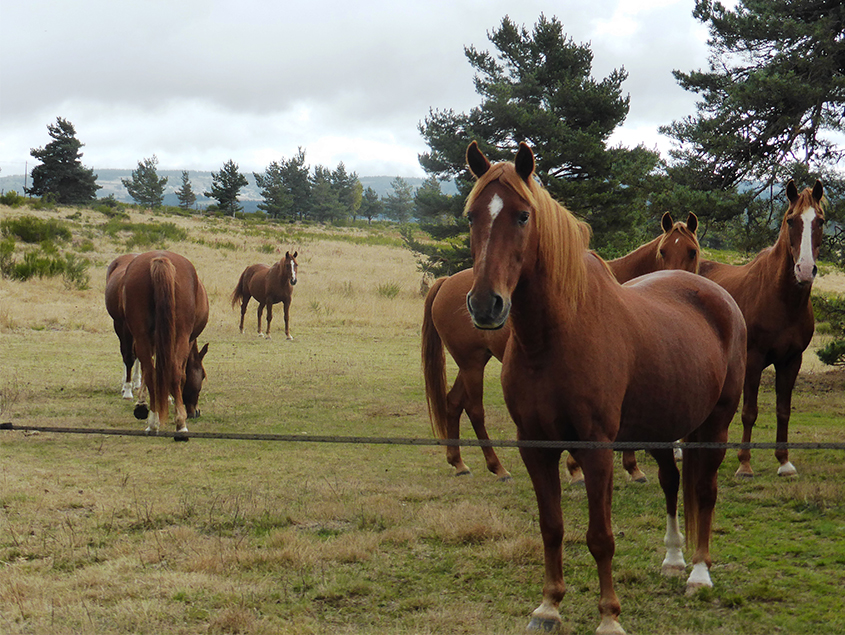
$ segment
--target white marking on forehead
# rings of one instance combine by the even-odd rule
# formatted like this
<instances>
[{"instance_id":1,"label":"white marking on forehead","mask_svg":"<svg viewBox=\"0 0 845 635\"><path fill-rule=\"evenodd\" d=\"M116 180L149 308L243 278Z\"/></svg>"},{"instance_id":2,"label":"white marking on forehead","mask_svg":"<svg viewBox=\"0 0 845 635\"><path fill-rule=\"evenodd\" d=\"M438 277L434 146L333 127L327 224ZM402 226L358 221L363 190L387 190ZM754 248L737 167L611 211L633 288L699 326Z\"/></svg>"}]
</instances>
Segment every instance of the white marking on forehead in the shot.
<instances>
[{"instance_id":1,"label":"white marking on forehead","mask_svg":"<svg viewBox=\"0 0 845 635\"><path fill-rule=\"evenodd\" d=\"M676 237L675 243L673 244L677 244L680 240L680 237Z\"/></svg>"},{"instance_id":2,"label":"white marking on forehead","mask_svg":"<svg viewBox=\"0 0 845 635\"><path fill-rule=\"evenodd\" d=\"M498 215L502 210L504 206L504 203L502 199L498 194L494 194L494 195L489 204L489 210L491 217L491 223L495 220Z\"/></svg>"},{"instance_id":3,"label":"white marking on forehead","mask_svg":"<svg viewBox=\"0 0 845 635\"><path fill-rule=\"evenodd\" d=\"M296 275L295 262L291 259L290 266L290 272L291 278L292 280L296 280Z\"/></svg>"}]
</instances>

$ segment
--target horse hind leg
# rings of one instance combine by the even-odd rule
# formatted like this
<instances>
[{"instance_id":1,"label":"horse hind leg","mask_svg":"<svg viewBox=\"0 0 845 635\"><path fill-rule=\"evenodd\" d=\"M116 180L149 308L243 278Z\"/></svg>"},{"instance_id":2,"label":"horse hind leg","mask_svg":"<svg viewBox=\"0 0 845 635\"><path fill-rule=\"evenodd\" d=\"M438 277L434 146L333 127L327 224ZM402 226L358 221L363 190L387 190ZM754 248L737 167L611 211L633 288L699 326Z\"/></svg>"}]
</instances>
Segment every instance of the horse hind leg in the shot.
<instances>
[{"instance_id":1,"label":"horse hind leg","mask_svg":"<svg viewBox=\"0 0 845 635\"><path fill-rule=\"evenodd\" d=\"M261 326L265 304L260 302L257 311L257 331L258 337L264 337L264 334L262 333Z\"/></svg>"},{"instance_id":2,"label":"horse hind leg","mask_svg":"<svg viewBox=\"0 0 845 635\"><path fill-rule=\"evenodd\" d=\"M446 397L445 411L446 423L446 438L456 440L460 439L460 419L463 412L467 397L462 376L463 371L459 370L456 380ZM446 450L447 462L454 467L456 476L464 476L471 475L471 469L463 462L460 445L447 445Z\"/></svg>"},{"instance_id":3,"label":"horse hind leg","mask_svg":"<svg viewBox=\"0 0 845 635\"><path fill-rule=\"evenodd\" d=\"M272 302L268 301L266 305L266 326L265 335L266 339L271 339L270 333L270 329L273 316L272 308L273 306Z\"/></svg>"},{"instance_id":4,"label":"horse hind leg","mask_svg":"<svg viewBox=\"0 0 845 635\"><path fill-rule=\"evenodd\" d=\"M647 483L649 478L640 470L634 450L626 450L622 452L623 467L628 474L631 481L637 483Z\"/></svg>"},{"instance_id":5,"label":"horse hind leg","mask_svg":"<svg viewBox=\"0 0 845 635\"><path fill-rule=\"evenodd\" d=\"M664 536L664 543L666 550L666 554L661 566L661 571L663 575L668 577L684 575L686 566L683 553L684 539L680 529L678 518L678 495L680 484L680 474L674 459L673 450L654 450L650 453L658 463L658 479L664 494L666 506L666 532Z\"/></svg>"},{"instance_id":6,"label":"horse hind leg","mask_svg":"<svg viewBox=\"0 0 845 635\"><path fill-rule=\"evenodd\" d=\"M244 331L244 325L245 317L251 296L244 294L244 295L241 301L240 314L239 331L242 335Z\"/></svg>"},{"instance_id":7,"label":"horse hind leg","mask_svg":"<svg viewBox=\"0 0 845 635\"><path fill-rule=\"evenodd\" d=\"M576 459L569 453L566 460L566 467L570 477L569 482L570 486L584 486L584 476L580 466Z\"/></svg>"},{"instance_id":8,"label":"horse hind leg","mask_svg":"<svg viewBox=\"0 0 845 635\"><path fill-rule=\"evenodd\" d=\"M460 371L458 380L462 380L465 390L465 398L463 406L469 418L478 441L489 441L489 436L486 429L485 420L485 412L483 402L483 366L479 371L475 370L468 372ZM487 469L501 481L508 481L512 479L511 475L501 463L493 447L488 445L482 445L482 451L484 455Z\"/></svg>"}]
</instances>

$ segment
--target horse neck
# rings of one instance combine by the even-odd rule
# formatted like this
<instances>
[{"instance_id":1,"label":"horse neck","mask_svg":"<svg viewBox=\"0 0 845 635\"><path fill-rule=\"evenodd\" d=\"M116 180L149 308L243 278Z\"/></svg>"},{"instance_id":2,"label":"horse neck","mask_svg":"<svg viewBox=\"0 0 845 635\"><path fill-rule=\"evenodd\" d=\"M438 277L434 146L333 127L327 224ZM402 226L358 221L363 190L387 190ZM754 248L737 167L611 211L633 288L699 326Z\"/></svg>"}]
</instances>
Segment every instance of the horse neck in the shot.
<instances>
[{"instance_id":1,"label":"horse neck","mask_svg":"<svg viewBox=\"0 0 845 635\"><path fill-rule=\"evenodd\" d=\"M795 264L791 250L788 232L782 229L775 244L771 247L763 251L748 265L751 272L758 277L761 290L765 293L776 294L786 306L798 308L802 308L809 302L812 285L799 286L795 279L794 268Z\"/></svg>"},{"instance_id":2,"label":"horse neck","mask_svg":"<svg viewBox=\"0 0 845 635\"><path fill-rule=\"evenodd\" d=\"M619 286L605 262L592 253L585 252L584 258L588 277L587 293L575 306L553 289L541 272L531 277L520 280L512 295L511 332L516 345L525 352L530 359L542 359L553 348L557 353L571 351L594 339L591 334L601 322L596 318L598 302L613 298L612 293L605 293L606 288Z\"/></svg>"},{"instance_id":3,"label":"horse neck","mask_svg":"<svg viewBox=\"0 0 845 635\"><path fill-rule=\"evenodd\" d=\"M657 248L661 237L658 237L648 243L621 257L607 262L619 282L623 283L636 277L650 273L657 269Z\"/></svg>"}]
</instances>

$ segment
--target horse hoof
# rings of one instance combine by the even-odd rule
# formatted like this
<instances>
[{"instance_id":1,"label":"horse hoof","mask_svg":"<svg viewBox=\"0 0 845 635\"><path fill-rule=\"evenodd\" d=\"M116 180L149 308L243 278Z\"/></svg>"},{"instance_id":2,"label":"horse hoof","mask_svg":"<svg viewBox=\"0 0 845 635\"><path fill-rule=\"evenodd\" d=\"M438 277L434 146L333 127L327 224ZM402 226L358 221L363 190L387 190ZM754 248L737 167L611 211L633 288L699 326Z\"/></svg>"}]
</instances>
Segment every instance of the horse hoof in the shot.
<instances>
[{"instance_id":1,"label":"horse hoof","mask_svg":"<svg viewBox=\"0 0 845 635\"><path fill-rule=\"evenodd\" d=\"M157 436L158 432L158 430L149 427L145 429L145 434L148 436Z\"/></svg>"},{"instance_id":2,"label":"horse hoof","mask_svg":"<svg viewBox=\"0 0 845 635\"><path fill-rule=\"evenodd\" d=\"M578 478L574 478L570 479L570 486L581 487L585 487L585 482L583 477L576 477Z\"/></svg>"},{"instance_id":3,"label":"horse hoof","mask_svg":"<svg viewBox=\"0 0 845 635\"><path fill-rule=\"evenodd\" d=\"M648 477L643 473L639 471L631 475L631 481L637 483L643 484L648 483Z\"/></svg>"},{"instance_id":4,"label":"horse hoof","mask_svg":"<svg viewBox=\"0 0 845 635\"><path fill-rule=\"evenodd\" d=\"M286 338L287 340L292 341L294 339L292 335L287 335Z\"/></svg>"},{"instance_id":5,"label":"horse hoof","mask_svg":"<svg viewBox=\"0 0 845 635\"><path fill-rule=\"evenodd\" d=\"M685 596L689 597L695 595L699 590L712 588L712 584L692 583L687 583L685 591Z\"/></svg>"},{"instance_id":6,"label":"horse hoof","mask_svg":"<svg viewBox=\"0 0 845 635\"><path fill-rule=\"evenodd\" d=\"M561 623L559 619L546 618L540 617L532 617L527 627L527 631L531 633L537 632L546 633L560 633Z\"/></svg>"},{"instance_id":7,"label":"horse hoof","mask_svg":"<svg viewBox=\"0 0 845 635\"><path fill-rule=\"evenodd\" d=\"M508 482L512 482L513 478L511 474L507 473L507 474L497 477L497 481L503 483Z\"/></svg>"},{"instance_id":8,"label":"horse hoof","mask_svg":"<svg viewBox=\"0 0 845 635\"><path fill-rule=\"evenodd\" d=\"M754 478L755 474L749 465L742 465L742 463L735 473L735 477L741 479L749 479Z\"/></svg>"},{"instance_id":9,"label":"horse hoof","mask_svg":"<svg viewBox=\"0 0 845 635\"><path fill-rule=\"evenodd\" d=\"M139 420L144 420L148 418L149 414L149 407L145 404L137 404L133 411L134 417Z\"/></svg>"},{"instance_id":10,"label":"horse hoof","mask_svg":"<svg viewBox=\"0 0 845 635\"><path fill-rule=\"evenodd\" d=\"M780 466L777 471L778 476L787 477L794 477L798 475L797 470L792 463L788 461Z\"/></svg>"},{"instance_id":11,"label":"horse hoof","mask_svg":"<svg viewBox=\"0 0 845 635\"><path fill-rule=\"evenodd\" d=\"M467 468L459 471L457 471L455 475L459 477L462 476L471 476L471 472L472 471Z\"/></svg>"},{"instance_id":12,"label":"horse hoof","mask_svg":"<svg viewBox=\"0 0 845 635\"><path fill-rule=\"evenodd\" d=\"M661 568L661 574L665 577L680 577L685 575L686 570L684 565L674 564L664 564Z\"/></svg>"}]
</instances>

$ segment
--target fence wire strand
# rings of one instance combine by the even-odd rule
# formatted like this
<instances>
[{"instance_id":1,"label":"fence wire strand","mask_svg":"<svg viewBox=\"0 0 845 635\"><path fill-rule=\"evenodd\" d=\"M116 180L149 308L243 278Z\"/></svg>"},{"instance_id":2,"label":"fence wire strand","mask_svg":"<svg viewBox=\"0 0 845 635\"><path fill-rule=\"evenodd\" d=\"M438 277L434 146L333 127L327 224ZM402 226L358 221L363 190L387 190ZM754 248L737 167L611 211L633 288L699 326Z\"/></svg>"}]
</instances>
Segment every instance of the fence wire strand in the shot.
<instances>
[{"instance_id":1,"label":"fence wire strand","mask_svg":"<svg viewBox=\"0 0 845 635\"><path fill-rule=\"evenodd\" d=\"M383 437L298 434L294 435L278 434L216 432L163 432L151 433L137 429L87 428L17 425L10 423L1 423L0 430L44 433L171 438L180 441L191 439L218 440L261 441L292 443L314 443L409 446L448 446L510 448L573 449L651 450L662 449L718 449L831 450L845 450L845 442L698 442L680 441L668 442L616 441L538 440L448 439L401 437Z\"/></svg>"}]
</instances>

